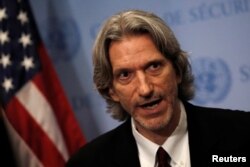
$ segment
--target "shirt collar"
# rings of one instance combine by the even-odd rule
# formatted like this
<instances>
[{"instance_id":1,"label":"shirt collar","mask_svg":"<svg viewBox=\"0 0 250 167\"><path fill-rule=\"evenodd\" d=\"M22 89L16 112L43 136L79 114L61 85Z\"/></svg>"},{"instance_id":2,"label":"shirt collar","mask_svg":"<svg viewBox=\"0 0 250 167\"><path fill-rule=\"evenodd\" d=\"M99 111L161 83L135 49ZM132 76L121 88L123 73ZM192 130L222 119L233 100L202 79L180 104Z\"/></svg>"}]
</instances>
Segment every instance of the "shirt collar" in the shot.
<instances>
[{"instance_id":1,"label":"shirt collar","mask_svg":"<svg viewBox=\"0 0 250 167\"><path fill-rule=\"evenodd\" d=\"M176 164L183 165L185 162L185 164L189 163L189 147L188 140L187 123L187 119L185 110L184 106L182 102L180 102L181 114L178 126L176 128L169 138L166 140L162 146L168 153L170 156L172 161Z\"/></svg>"},{"instance_id":2,"label":"shirt collar","mask_svg":"<svg viewBox=\"0 0 250 167\"><path fill-rule=\"evenodd\" d=\"M135 127L134 121L133 118L131 122L132 124L132 131L136 141L138 149L140 162L141 166L154 166L155 164L155 157L157 150L159 146L148 139L146 138L137 131Z\"/></svg>"}]
</instances>

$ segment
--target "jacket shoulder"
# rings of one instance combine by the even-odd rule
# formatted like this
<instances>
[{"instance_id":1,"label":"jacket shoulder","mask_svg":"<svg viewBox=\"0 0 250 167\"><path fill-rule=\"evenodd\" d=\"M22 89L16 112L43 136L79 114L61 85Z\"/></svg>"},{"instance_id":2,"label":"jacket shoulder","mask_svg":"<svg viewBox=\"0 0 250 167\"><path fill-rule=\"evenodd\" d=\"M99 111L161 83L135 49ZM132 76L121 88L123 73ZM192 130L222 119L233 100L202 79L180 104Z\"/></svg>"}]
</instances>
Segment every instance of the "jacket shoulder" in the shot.
<instances>
[{"instance_id":1,"label":"jacket shoulder","mask_svg":"<svg viewBox=\"0 0 250 167\"><path fill-rule=\"evenodd\" d=\"M104 164L114 156L115 152L114 150L117 150L117 146L118 147L122 144L121 142L120 144L122 135L126 136L128 138L127 132L128 133L129 133L130 125L130 121L126 121L114 129L99 136L83 146L72 156L70 158L66 165L67 167L88 166L100 166Z\"/></svg>"},{"instance_id":2,"label":"jacket shoulder","mask_svg":"<svg viewBox=\"0 0 250 167\"><path fill-rule=\"evenodd\" d=\"M235 110L229 109L220 108L206 107L194 105L186 102L184 103L187 114L193 119L200 119L212 121L211 124L214 120L215 121L222 124L222 123L225 124L230 123L230 125L236 125L231 123L236 122L238 125L243 124L250 124L250 111Z\"/></svg>"},{"instance_id":3,"label":"jacket shoulder","mask_svg":"<svg viewBox=\"0 0 250 167\"><path fill-rule=\"evenodd\" d=\"M210 142L208 143L213 143L210 141L216 141L218 146L218 147L227 145L229 149L232 145L237 147L243 147L247 146L250 150L250 142L249 144L250 136L249 130L250 126L250 112L245 111L217 108L205 107L197 106L187 103L185 106L187 114L188 126L191 139L194 136L199 136L200 140L196 142L202 141L207 142L209 138Z\"/></svg>"}]
</instances>

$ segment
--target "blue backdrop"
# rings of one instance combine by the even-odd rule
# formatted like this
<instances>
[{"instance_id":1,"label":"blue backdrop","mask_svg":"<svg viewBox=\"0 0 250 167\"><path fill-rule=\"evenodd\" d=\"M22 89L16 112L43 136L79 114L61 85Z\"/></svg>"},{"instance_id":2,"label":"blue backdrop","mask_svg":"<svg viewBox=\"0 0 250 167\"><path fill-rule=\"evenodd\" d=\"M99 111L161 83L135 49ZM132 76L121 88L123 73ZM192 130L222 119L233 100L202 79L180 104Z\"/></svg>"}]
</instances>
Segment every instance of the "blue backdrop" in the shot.
<instances>
[{"instance_id":1,"label":"blue backdrop","mask_svg":"<svg viewBox=\"0 0 250 167\"><path fill-rule=\"evenodd\" d=\"M154 12L165 20L172 28L180 42L183 49L189 53L194 72L196 79L196 96L193 102L201 105L226 108L238 109L250 111L250 0L159 0L155 1L149 0L140 1L128 0L124 1L116 0L107 0L103 1L89 0L39 0L30 2L41 34L73 109L81 127L87 139L89 140L104 132L113 128L119 124L106 113L106 107L105 103L95 90L92 81L92 73L91 50L94 39L103 21L113 14L119 11L129 9L142 9Z\"/></svg>"}]
</instances>

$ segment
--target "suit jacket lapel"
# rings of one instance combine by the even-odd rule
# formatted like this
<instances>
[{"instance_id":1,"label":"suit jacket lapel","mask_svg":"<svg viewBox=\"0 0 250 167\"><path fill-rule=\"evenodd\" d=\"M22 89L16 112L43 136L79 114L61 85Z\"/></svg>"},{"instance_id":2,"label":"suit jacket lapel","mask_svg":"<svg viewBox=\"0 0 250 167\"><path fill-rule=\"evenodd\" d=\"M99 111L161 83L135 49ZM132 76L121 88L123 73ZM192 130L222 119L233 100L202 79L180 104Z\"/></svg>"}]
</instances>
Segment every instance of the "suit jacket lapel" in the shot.
<instances>
[{"instance_id":1,"label":"suit jacket lapel","mask_svg":"<svg viewBox=\"0 0 250 167\"><path fill-rule=\"evenodd\" d=\"M119 134L120 134L114 144L115 145L114 154L114 162L116 165L114 166L121 167L140 167L140 164L139 160L137 147L136 142L133 136L131 126L131 120L129 117L128 119L121 127Z\"/></svg>"},{"instance_id":2,"label":"suit jacket lapel","mask_svg":"<svg viewBox=\"0 0 250 167\"><path fill-rule=\"evenodd\" d=\"M211 121L204 112L200 111L198 107L196 107L189 103L184 103L184 104L187 115L188 132L189 136L189 144L190 152L191 166L195 166L206 165L207 162L211 161L211 151L216 145L217 140L218 136L215 136L208 125L210 125L206 122Z\"/></svg>"}]
</instances>

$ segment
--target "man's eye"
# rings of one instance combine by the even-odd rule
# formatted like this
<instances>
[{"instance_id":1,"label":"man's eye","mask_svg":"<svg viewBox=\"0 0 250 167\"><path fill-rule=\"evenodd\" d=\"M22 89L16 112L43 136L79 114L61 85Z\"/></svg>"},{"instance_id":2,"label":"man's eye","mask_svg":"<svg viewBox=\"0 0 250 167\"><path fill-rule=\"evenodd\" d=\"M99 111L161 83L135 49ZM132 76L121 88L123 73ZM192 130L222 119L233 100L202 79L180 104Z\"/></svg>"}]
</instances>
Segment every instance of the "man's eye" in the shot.
<instances>
[{"instance_id":1,"label":"man's eye","mask_svg":"<svg viewBox=\"0 0 250 167\"><path fill-rule=\"evenodd\" d=\"M119 80L127 80L130 76L130 72L128 71L125 71L121 72L118 76Z\"/></svg>"},{"instance_id":2,"label":"man's eye","mask_svg":"<svg viewBox=\"0 0 250 167\"><path fill-rule=\"evenodd\" d=\"M151 64L148 69L151 71L158 71L156 70L160 69L161 66L160 63L153 63L155 64Z\"/></svg>"},{"instance_id":3,"label":"man's eye","mask_svg":"<svg viewBox=\"0 0 250 167\"><path fill-rule=\"evenodd\" d=\"M120 74L120 78L126 78L130 75L129 74L128 72L123 72L121 73Z\"/></svg>"}]
</instances>

